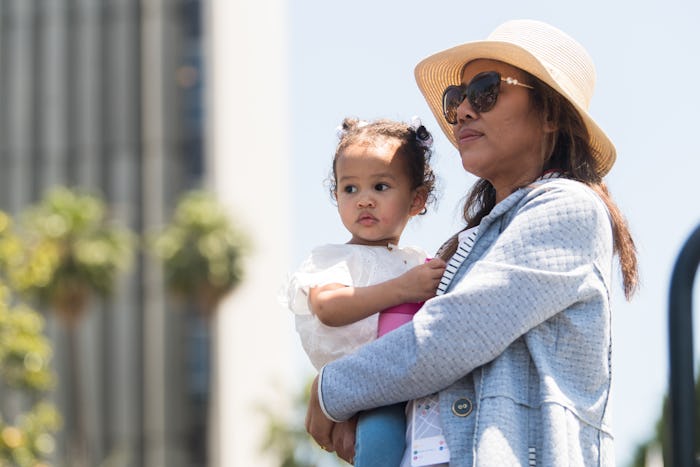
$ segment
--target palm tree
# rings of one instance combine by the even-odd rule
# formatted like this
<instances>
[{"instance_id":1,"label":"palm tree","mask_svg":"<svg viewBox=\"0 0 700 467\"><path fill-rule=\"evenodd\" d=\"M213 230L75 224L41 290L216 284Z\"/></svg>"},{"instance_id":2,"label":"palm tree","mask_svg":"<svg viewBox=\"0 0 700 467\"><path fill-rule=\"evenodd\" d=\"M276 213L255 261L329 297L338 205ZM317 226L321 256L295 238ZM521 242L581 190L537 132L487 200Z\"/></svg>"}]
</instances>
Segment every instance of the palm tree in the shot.
<instances>
[{"instance_id":1,"label":"palm tree","mask_svg":"<svg viewBox=\"0 0 700 467\"><path fill-rule=\"evenodd\" d=\"M248 245L245 235L235 226L226 210L211 193L201 190L193 190L183 194L177 203L171 220L161 231L152 233L148 247L163 267L163 276L166 289L176 298L185 303L186 307L199 310L199 316L209 325L213 324L212 318L221 300L239 284L243 277L243 261ZM206 439L210 416L209 396L200 401L203 405L202 410L198 411L197 448L205 460L207 450L201 441ZM210 382L217 377L209 374ZM206 355L214 354L210 348Z\"/></svg>"},{"instance_id":2,"label":"palm tree","mask_svg":"<svg viewBox=\"0 0 700 467\"><path fill-rule=\"evenodd\" d=\"M132 234L125 229L108 223L104 202L97 196L64 188L59 188L52 191L39 203L29 208L24 217L24 230L29 246L33 247L29 253L32 257L28 268L32 268L34 262L43 262L38 257L43 255L51 260L49 279L43 283L28 286L25 290L53 308L69 327L74 327L85 311L89 298L93 293L103 297L109 296L114 290L118 274L128 269L131 262L133 243Z\"/></svg>"},{"instance_id":3,"label":"palm tree","mask_svg":"<svg viewBox=\"0 0 700 467\"><path fill-rule=\"evenodd\" d=\"M177 203L172 221L160 232L154 235L150 244L152 252L162 261L166 286L170 292L184 300L194 300L198 307L206 316L210 316L222 298L239 284L243 276L243 258L248 246L246 238L233 224L227 212L212 194L199 190L193 190L184 194Z\"/></svg>"},{"instance_id":4,"label":"palm tree","mask_svg":"<svg viewBox=\"0 0 700 467\"><path fill-rule=\"evenodd\" d=\"M64 188L56 188L48 193L39 203L29 207L22 217L16 251L6 271L11 284L20 292L38 300L40 304L48 307L55 312L67 330L69 378L72 382L71 401L76 425L71 448L74 465L86 465L86 436L81 405L81 380L79 372L77 326L85 312L90 298L94 295L105 297L113 293L118 275L129 267L134 243L131 233L108 222L105 204L98 196Z\"/></svg>"}]
</instances>

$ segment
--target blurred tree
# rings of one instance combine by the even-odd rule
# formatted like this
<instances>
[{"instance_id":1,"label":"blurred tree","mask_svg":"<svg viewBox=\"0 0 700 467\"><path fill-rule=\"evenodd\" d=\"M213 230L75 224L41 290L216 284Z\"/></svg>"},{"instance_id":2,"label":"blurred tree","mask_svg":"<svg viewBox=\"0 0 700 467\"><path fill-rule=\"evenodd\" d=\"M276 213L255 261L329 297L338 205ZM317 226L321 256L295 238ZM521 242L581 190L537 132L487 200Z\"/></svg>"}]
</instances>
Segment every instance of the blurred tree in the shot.
<instances>
[{"instance_id":1,"label":"blurred tree","mask_svg":"<svg viewBox=\"0 0 700 467\"><path fill-rule=\"evenodd\" d=\"M21 221L15 230L6 227L3 242L2 268L10 286L19 293L54 311L66 328L68 336L68 358L70 371L72 406L75 423L75 433L70 433L72 462L76 467L87 463L86 440L81 404L81 380L79 372L77 326L86 309L91 295L109 296L116 287L118 274L127 270L130 265L134 243L132 234L125 229L113 225L108 221L104 202L97 196L65 188L56 188L48 193L40 202L29 207L21 217Z\"/></svg>"},{"instance_id":2,"label":"blurred tree","mask_svg":"<svg viewBox=\"0 0 700 467\"><path fill-rule=\"evenodd\" d=\"M259 408L267 421L267 432L264 443L261 447L264 452L273 452L280 458L280 467L332 467L349 466L334 454L325 451L320 448L305 430L305 419L309 396L311 381L295 395L291 416L287 419L281 418L279 412L265 405Z\"/></svg>"},{"instance_id":3,"label":"blurred tree","mask_svg":"<svg viewBox=\"0 0 700 467\"><path fill-rule=\"evenodd\" d=\"M641 444L636 448L634 457L630 467L650 467L647 460L652 456L657 456L656 450L661 450L664 465L671 465L670 458L668 450L670 446L669 426L670 408L668 396L667 394L662 401L662 411L661 416L656 424L654 435L651 439ZM700 418L700 399L700 376L695 383L695 397L696 405L695 409L694 426L696 427L694 444L695 448L696 459L700 459Z\"/></svg>"},{"instance_id":4,"label":"blurred tree","mask_svg":"<svg viewBox=\"0 0 700 467\"><path fill-rule=\"evenodd\" d=\"M183 194L177 201L172 217L162 230L150 233L146 246L163 268L164 285L171 294L185 304L186 310L198 310L198 314L192 317L204 324L206 350L197 347L196 342L190 341L188 350L207 356L198 359L193 371L206 374L205 383L199 387L197 394L187 394L201 408L195 416L197 429L192 434L192 451L202 452L201 458L206 460L207 450L206 441L210 420L209 389L217 378L209 367L209 355L213 355L209 326L214 313L223 297L232 291L242 281L244 256L248 248L248 241L242 232L233 224L230 215L213 194L202 190L192 190ZM198 341L202 342L201 335Z\"/></svg>"},{"instance_id":5,"label":"blurred tree","mask_svg":"<svg viewBox=\"0 0 700 467\"><path fill-rule=\"evenodd\" d=\"M54 377L50 370L50 362L52 355L49 339L43 334L44 321L41 315L24 304L12 304L11 291L0 278L0 393L3 397L0 401L0 467L37 467L48 466L48 460L55 449L55 440L53 434L60 428L61 420L59 413L46 397L54 384ZM0 263L5 259L5 230L8 225L8 216L0 211Z\"/></svg>"},{"instance_id":6,"label":"blurred tree","mask_svg":"<svg viewBox=\"0 0 700 467\"><path fill-rule=\"evenodd\" d=\"M164 230L154 235L149 244L151 250L163 263L166 286L170 292L183 299L194 299L198 308L208 316L213 312L222 298L239 284L243 276L243 256L248 247L248 243L244 236L232 223L228 214L213 195L201 190L192 190L181 197L176 206L173 218Z\"/></svg>"},{"instance_id":7,"label":"blurred tree","mask_svg":"<svg viewBox=\"0 0 700 467\"><path fill-rule=\"evenodd\" d=\"M57 188L48 193L38 204L29 207L22 219L19 247L7 268L10 282L20 292L38 298L41 304L49 305L70 328L74 327L86 309L88 299L92 293L102 296L109 296L114 290L118 274L127 270L131 262L134 243L132 234L125 229L113 225L107 220L105 204L98 196L82 193L65 188Z\"/></svg>"}]
</instances>

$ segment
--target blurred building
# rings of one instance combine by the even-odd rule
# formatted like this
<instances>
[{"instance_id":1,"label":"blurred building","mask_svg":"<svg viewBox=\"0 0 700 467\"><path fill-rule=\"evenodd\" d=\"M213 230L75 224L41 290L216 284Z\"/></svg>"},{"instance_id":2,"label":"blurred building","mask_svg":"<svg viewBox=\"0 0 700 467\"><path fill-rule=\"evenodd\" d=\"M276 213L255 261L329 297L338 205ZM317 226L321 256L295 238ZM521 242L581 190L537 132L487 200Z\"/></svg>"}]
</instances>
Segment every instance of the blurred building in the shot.
<instances>
[{"instance_id":1,"label":"blurred building","mask_svg":"<svg viewBox=\"0 0 700 467\"><path fill-rule=\"evenodd\" d=\"M214 372L217 380L214 391L211 443L212 465L219 467L280 466L278 461L259 449L267 428L262 412L272 414L279 420L285 416L294 391L290 391L294 377L296 335L291 324L291 313L281 309L277 301L277 293L287 268L290 230L289 184L287 180L290 142L290 121L288 95L286 0L207 0L205 17L207 44L206 96L207 122L207 176L209 183L252 234L254 252L246 268L247 281L220 307L215 328Z\"/></svg>"},{"instance_id":2,"label":"blurred building","mask_svg":"<svg viewBox=\"0 0 700 467\"><path fill-rule=\"evenodd\" d=\"M137 233L149 233L166 222L178 197L185 190L203 186L215 190L256 241L245 284L223 306L210 326L194 311L175 303L164 293L159 266L141 255L134 270L120 283L118 295L107 303L94 302L80 327L80 376L77 388L65 376L66 332L48 315L60 382L54 398L67 420L57 447L56 460L69 459L67 436L79 422L72 419L71 394L80 394L91 465L149 467L266 465L259 448L265 427L256 406L270 403L283 410L284 401L272 387L279 382L284 388L284 336L276 321L275 284L281 267L286 266L286 245L279 234L287 223L284 200L286 167L285 22L283 1L205 0L0 0L0 209L17 214L55 185L87 188L103 195L117 220ZM270 124L280 127L270 139Z\"/></svg>"}]
</instances>

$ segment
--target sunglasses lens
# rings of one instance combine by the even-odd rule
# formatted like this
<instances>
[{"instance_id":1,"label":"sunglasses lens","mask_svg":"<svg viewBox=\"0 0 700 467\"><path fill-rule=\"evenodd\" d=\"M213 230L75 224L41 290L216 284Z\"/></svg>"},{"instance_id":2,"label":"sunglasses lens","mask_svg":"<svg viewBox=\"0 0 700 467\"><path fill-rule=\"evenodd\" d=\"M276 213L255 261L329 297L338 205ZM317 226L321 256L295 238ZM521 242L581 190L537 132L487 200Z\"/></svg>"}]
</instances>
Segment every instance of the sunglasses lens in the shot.
<instances>
[{"instance_id":1,"label":"sunglasses lens","mask_svg":"<svg viewBox=\"0 0 700 467\"><path fill-rule=\"evenodd\" d=\"M443 113L448 123L453 124L457 123L457 109L463 101L465 97L465 86L455 86L453 85L446 88L443 94Z\"/></svg>"},{"instance_id":2,"label":"sunglasses lens","mask_svg":"<svg viewBox=\"0 0 700 467\"><path fill-rule=\"evenodd\" d=\"M466 93L469 101L472 107L476 112L481 113L488 112L495 106L499 92L500 86L500 75L496 72L487 72L477 75L469 84Z\"/></svg>"},{"instance_id":3,"label":"sunglasses lens","mask_svg":"<svg viewBox=\"0 0 700 467\"><path fill-rule=\"evenodd\" d=\"M495 106L499 93L501 78L498 72L491 71L478 74L471 81L468 85L453 86L448 86L443 93L443 113L448 123L453 124L457 124L457 109L466 97L473 110L479 113L489 112Z\"/></svg>"}]
</instances>

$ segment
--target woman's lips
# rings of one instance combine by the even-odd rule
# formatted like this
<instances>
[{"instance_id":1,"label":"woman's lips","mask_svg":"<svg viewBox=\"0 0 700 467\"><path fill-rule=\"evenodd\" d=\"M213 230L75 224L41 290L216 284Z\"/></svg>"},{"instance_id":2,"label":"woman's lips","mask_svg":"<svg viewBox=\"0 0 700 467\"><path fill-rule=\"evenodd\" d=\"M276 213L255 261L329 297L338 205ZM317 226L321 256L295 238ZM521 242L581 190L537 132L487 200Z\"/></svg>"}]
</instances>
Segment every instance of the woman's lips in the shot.
<instances>
[{"instance_id":1,"label":"woman's lips","mask_svg":"<svg viewBox=\"0 0 700 467\"><path fill-rule=\"evenodd\" d=\"M459 130L456 135L457 142L469 142L479 138L484 134L480 132L469 128L463 128Z\"/></svg>"}]
</instances>

